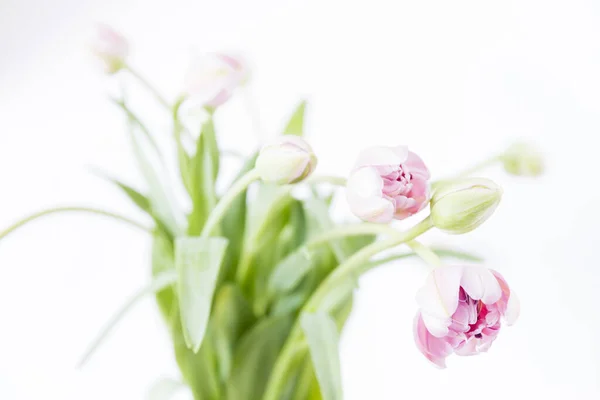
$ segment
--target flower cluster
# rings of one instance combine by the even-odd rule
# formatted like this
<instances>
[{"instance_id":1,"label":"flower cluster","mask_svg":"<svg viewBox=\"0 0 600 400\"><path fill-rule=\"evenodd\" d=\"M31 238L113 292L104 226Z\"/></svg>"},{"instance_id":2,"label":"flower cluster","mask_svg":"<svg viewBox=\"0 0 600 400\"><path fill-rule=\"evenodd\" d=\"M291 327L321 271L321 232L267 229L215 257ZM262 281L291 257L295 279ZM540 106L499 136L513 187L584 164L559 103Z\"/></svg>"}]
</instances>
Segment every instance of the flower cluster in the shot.
<instances>
[{"instance_id":1,"label":"flower cluster","mask_svg":"<svg viewBox=\"0 0 600 400\"><path fill-rule=\"evenodd\" d=\"M162 140L172 140L172 147L157 146L153 133L122 97L114 101L129 120L133 151L145 182L145 191L111 178L116 187L154 223L151 227L110 211L79 206L55 208L32 214L0 233L0 240L26 223L53 212L86 212L113 218L141 229L152 237L152 283L133 298L152 293L171 336L182 379L196 399L279 399L342 398L337 348L339 332L351 312L357 276L383 263L377 256L402 245L410 247L412 252L396 254L393 258L417 255L433 268L416 296L418 309L414 322L414 337L418 349L434 364L444 368L449 354L472 355L487 351L496 339L503 324L512 325L519 313L519 301L501 274L478 263L446 265L441 257L449 254L421 244L417 239L433 227L451 235L474 231L491 217L501 201L503 190L490 179L469 176L496 161L511 175L538 176L544 170L541 156L531 145L518 143L485 162L449 178L434 181L425 161L406 146L366 148L359 154L347 178L316 175L317 156L304 137L305 101L298 106L281 134L245 156L235 179L222 185L221 160L223 154L214 115L226 111L222 106L250 81L248 66L240 57L216 52L194 60L177 99L167 99L129 64L129 46L125 37L103 26L92 48L109 76L121 71L125 85L130 77L156 98L172 122L173 132ZM351 224L337 224L330 212L334 190L320 190L322 185L343 187L349 211L363 221ZM85 362L112 327L133 303L129 301L87 352ZM202 110L203 122L186 120L179 107L183 104ZM412 218L420 220L404 231L393 225L399 219L409 226ZM454 259L474 259L463 253L453 252ZM295 191L295 185L309 185L311 190ZM169 149L176 151L171 158L162 153ZM166 165L176 158L177 165Z\"/></svg>"}]
</instances>

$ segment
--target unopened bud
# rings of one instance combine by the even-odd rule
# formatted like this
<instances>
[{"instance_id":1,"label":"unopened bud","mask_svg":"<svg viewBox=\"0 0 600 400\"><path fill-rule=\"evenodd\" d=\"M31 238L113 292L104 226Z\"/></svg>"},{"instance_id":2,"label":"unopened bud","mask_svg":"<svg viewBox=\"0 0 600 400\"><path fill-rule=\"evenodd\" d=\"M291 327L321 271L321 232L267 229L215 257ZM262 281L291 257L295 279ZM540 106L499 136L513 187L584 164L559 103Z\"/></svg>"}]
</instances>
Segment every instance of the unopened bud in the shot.
<instances>
[{"instance_id":1,"label":"unopened bud","mask_svg":"<svg viewBox=\"0 0 600 400\"><path fill-rule=\"evenodd\" d=\"M125 60L129 52L129 46L127 41L122 35L106 25L98 25L97 34L94 42L91 46L92 51L102 62L106 73L113 74L125 67Z\"/></svg>"},{"instance_id":2,"label":"unopened bud","mask_svg":"<svg viewBox=\"0 0 600 400\"><path fill-rule=\"evenodd\" d=\"M538 152L536 148L530 144L522 142L518 142L510 146L506 151L502 157L503 164L506 171L511 174L519 176L538 176L542 174L544 168L542 155Z\"/></svg>"},{"instance_id":3,"label":"unopened bud","mask_svg":"<svg viewBox=\"0 0 600 400\"><path fill-rule=\"evenodd\" d=\"M436 189L431 201L431 217L434 225L441 230L453 234L462 234L472 231L485 222L492 214L498 205L502 195L502 189L491 180L483 178L469 178L446 183Z\"/></svg>"},{"instance_id":4,"label":"unopened bud","mask_svg":"<svg viewBox=\"0 0 600 400\"><path fill-rule=\"evenodd\" d=\"M309 176L315 168L317 163L317 159L308 143L300 137L292 135L282 135L263 147L260 152L256 162L256 170L263 181L279 184L289 184L298 182Z\"/></svg>"}]
</instances>

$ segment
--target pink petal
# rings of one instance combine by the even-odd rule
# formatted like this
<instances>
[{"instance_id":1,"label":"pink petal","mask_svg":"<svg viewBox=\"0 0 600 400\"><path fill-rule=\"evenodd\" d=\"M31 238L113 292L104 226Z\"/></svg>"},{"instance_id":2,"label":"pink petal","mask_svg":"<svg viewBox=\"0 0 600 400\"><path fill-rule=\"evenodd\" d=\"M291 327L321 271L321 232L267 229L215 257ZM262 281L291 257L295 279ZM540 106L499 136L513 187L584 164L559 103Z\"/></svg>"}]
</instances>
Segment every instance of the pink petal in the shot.
<instances>
[{"instance_id":1,"label":"pink petal","mask_svg":"<svg viewBox=\"0 0 600 400\"><path fill-rule=\"evenodd\" d=\"M435 269L430 273L426 280L425 284L417 293L416 299L424 318L424 322L431 333L435 336L440 337L446 335L451 322L451 318L458 306L458 299L460 288L460 283L463 271L463 266L443 266Z\"/></svg>"},{"instance_id":2,"label":"pink petal","mask_svg":"<svg viewBox=\"0 0 600 400\"><path fill-rule=\"evenodd\" d=\"M452 346L443 339L435 337L428 331L420 314L418 312L414 320L414 336L417 347L426 358L441 368L446 368L445 358L453 352Z\"/></svg>"},{"instance_id":3,"label":"pink petal","mask_svg":"<svg viewBox=\"0 0 600 400\"><path fill-rule=\"evenodd\" d=\"M403 166L411 175L416 176L424 180L430 179L430 173L428 169L422 159L416 154L410 151L409 150L407 160L403 164Z\"/></svg>"},{"instance_id":4,"label":"pink petal","mask_svg":"<svg viewBox=\"0 0 600 400\"><path fill-rule=\"evenodd\" d=\"M508 284L501 274L494 270L490 270L497 280L500 286L502 291L502 295L500 299L496 304L500 313L503 315L508 325L511 325L517 320L520 313L520 303L518 298L516 294L512 292Z\"/></svg>"},{"instance_id":5,"label":"pink petal","mask_svg":"<svg viewBox=\"0 0 600 400\"><path fill-rule=\"evenodd\" d=\"M460 284L470 297L475 300L480 300L485 304L492 304L497 302L501 298L502 292L497 280L490 270L482 266L469 265L464 267L462 278Z\"/></svg>"}]
</instances>

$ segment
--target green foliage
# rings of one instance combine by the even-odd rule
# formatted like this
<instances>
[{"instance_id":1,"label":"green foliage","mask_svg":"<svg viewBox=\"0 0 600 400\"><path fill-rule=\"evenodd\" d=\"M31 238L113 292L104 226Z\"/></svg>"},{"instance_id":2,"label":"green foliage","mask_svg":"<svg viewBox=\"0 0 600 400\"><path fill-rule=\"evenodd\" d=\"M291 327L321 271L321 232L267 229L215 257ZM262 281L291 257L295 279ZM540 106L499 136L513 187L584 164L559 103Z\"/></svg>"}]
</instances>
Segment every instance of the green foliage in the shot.
<instances>
[{"instance_id":1,"label":"green foliage","mask_svg":"<svg viewBox=\"0 0 600 400\"><path fill-rule=\"evenodd\" d=\"M306 313L301 316L300 322L308 343L311 357L324 400L343 400L340 370L340 364L338 352L339 340L338 328L334 320L327 313L319 312L320 313L310 314Z\"/></svg>"},{"instance_id":2,"label":"green foliage","mask_svg":"<svg viewBox=\"0 0 600 400\"><path fill-rule=\"evenodd\" d=\"M189 386L196 400L341 400L342 396L338 354L338 336L351 312L358 276L348 276L338 284L320 291L318 311L309 309L307 302L341 263L375 240L374 234L334 239L315 245L306 245L314 238L337 227L329 210L333 194L322 195L314 188L302 200L295 197L291 186L278 186L262 183L240 193L228 208L217 229L199 236L209 216L223 194L217 194L216 185L220 167L220 154L211 113L203 125L192 155L183 147L182 136L191 137L178 118L182 98L172 107L173 131L181 180L188 194L192 208L187 217L187 231L184 227L182 212L175 205L158 146L140 120L121 102L116 102L143 136L131 132L134 150L147 186L147 195L117 180L108 178L156 222L152 245L152 273L154 285L146 292L155 294L157 304L170 333L175 357L185 384ZM303 136L306 102L300 102L282 133ZM233 182L253 169L257 153L246 159ZM477 259L469 254L439 248L438 254L458 258ZM381 261L371 261L371 265L412 255L406 252ZM154 164L149 149L157 154L162 162ZM279 365L280 358L284 353L289 355L288 363ZM176 285L162 282L168 276L176 279Z\"/></svg>"},{"instance_id":3,"label":"green foliage","mask_svg":"<svg viewBox=\"0 0 600 400\"><path fill-rule=\"evenodd\" d=\"M215 186L219 170L219 163L220 157L212 117L203 125L201 133L197 143L196 153L190 161L189 184L189 188L193 206L192 211L188 218L188 234L191 236L199 235L208 216L216 204L217 200L217 196Z\"/></svg>"},{"instance_id":4,"label":"green foliage","mask_svg":"<svg viewBox=\"0 0 600 400\"><path fill-rule=\"evenodd\" d=\"M216 288L219 271L227 245L227 239L219 237L179 237L175 243L175 267L178 274L177 291L185 342L195 353L199 350L207 328L211 312L212 299Z\"/></svg>"},{"instance_id":5,"label":"green foliage","mask_svg":"<svg viewBox=\"0 0 600 400\"><path fill-rule=\"evenodd\" d=\"M303 100L297 107L291 116L286 126L283 131L283 134L287 134L300 136L304 136L304 129L305 113L307 102Z\"/></svg>"}]
</instances>

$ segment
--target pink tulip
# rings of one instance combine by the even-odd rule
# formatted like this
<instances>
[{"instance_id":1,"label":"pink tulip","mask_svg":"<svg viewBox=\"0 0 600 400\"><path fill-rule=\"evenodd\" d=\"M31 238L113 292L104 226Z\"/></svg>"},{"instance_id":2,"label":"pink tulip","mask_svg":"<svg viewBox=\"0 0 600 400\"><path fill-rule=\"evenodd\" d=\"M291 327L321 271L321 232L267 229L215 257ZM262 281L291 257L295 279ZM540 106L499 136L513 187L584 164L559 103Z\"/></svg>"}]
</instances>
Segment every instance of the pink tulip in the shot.
<instances>
[{"instance_id":1,"label":"pink tulip","mask_svg":"<svg viewBox=\"0 0 600 400\"><path fill-rule=\"evenodd\" d=\"M484 267L472 266L444 266L436 268L428 277L425 284L417 293L417 299L420 309L415 318L414 329L415 340L418 348L430 361L440 367L445 368L445 358L453 353L463 356L474 355L488 350L500 331L502 317L509 326L514 323L519 313L519 303L517 298L501 275L497 272Z\"/></svg>"},{"instance_id":2,"label":"pink tulip","mask_svg":"<svg viewBox=\"0 0 600 400\"><path fill-rule=\"evenodd\" d=\"M225 103L233 94L236 88L243 85L247 82L249 73L248 69L244 62L238 57L230 55L215 53L211 53L199 58L195 60L188 72L185 83L186 93L191 97L194 102L206 107L215 108Z\"/></svg>"},{"instance_id":3,"label":"pink tulip","mask_svg":"<svg viewBox=\"0 0 600 400\"><path fill-rule=\"evenodd\" d=\"M100 24L97 28L97 35L95 41L91 47L93 53L102 61L106 73L111 74L115 73L125 66L125 60L129 52L129 45L127 41L122 35L106 25Z\"/></svg>"},{"instance_id":4,"label":"pink tulip","mask_svg":"<svg viewBox=\"0 0 600 400\"><path fill-rule=\"evenodd\" d=\"M395 147L371 147L361 152L347 183L347 199L353 214L366 221L381 223L386 223L395 218L400 220L408 217L422 210L428 203L430 196L429 183L430 173L421 158L404 146Z\"/></svg>"}]
</instances>

